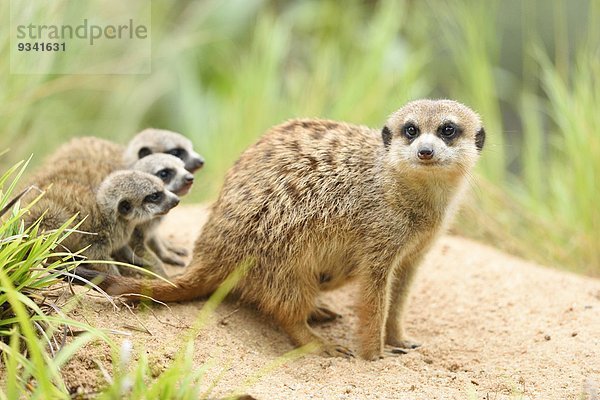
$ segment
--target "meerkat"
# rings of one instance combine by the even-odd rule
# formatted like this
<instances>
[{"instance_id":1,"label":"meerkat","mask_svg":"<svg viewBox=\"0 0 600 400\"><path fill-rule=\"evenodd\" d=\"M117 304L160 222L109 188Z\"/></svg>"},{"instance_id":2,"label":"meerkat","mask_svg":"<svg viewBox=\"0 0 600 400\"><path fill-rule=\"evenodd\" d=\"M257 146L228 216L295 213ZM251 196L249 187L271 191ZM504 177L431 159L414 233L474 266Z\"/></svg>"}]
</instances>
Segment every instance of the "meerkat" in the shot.
<instances>
[{"instance_id":1,"label":"meerkat","mask_svg":"<svg viewBox=\"0 0 600 400\"><path fill-rule=\"evenodd\" d=\"M186 264L181 257L182 251L169 245L160 239L156 231L163 217L157 217L135 228L129 244L118 251L114 255L117 260L128 263L143 266L149 266L154 272L166 277L166 273L163 268L162 262L166 262L172 265L182 266ZM188 193L194 181L193 175L185 169L185 165L182 160L169 154L157 153L145 157L137 161L130 169L152 174L162 180L166 189L180 197Z\"/></svg>"},{"instance_id":2,"label":"meerkat","mask_svg":"<svg viewBox=\"0 0 600 400\"><path fill-rule=\"evenodd\" d=\"M154 153L165 153L170 154L184 161L186 169L193 173L199 169L204 165L204 160L199 154L195 152L191 141L180 134L172 131L150 128L142 131L132 138L124 150L123 156L126 163L132 164L137 160Z\"/></svg>"},{"instance_id":3,"label":"meerkat","mask_svg":"<svg viewBox=\"0 0 600 400\"><path fill-rule=\"evenodd\" d=\"M178 204L179 200L176 195L166 190L161 180L149 174L137 171L117 171L110 174L93 190L88 181L97 175L96 167L85 163L73 161L80 168L72 169L76 165L64 163L46 172L45 181L33 181L37 186L45 190L44 196L31 207L24 220L25 226L30 226L41 217L40 230L45 231L58 228L73 216L77 215L76 222L81 222L77 230L69 235L60 245L68 252L76 252L88 247L82 254L89 260L112 261L111 254L128 243L135 227L165 213ZM94 263L89 268L118 274L118 269L112 264Z\"/></svg>"},{"instance_id":4,"label":"meerkat","mask_svg":"<svg viewBox=\"0 0 600 400\"><path fill-rule=\"evenodd\" d=\"M149 128L140 132L130 140L127 146L120 145L107 140L94 137L82 137L76 138L58 148L46 161L46 165L58 165L78 160L98 164L97 175L91 177L96 185L110 173L116 170L131 168L142 170L147 167L144 172L151 172L150 169L154 169L148 162L135 165L142 159L153 154L166 153L182 160L186 170L192 173L196 171L204 165L204 160L193 148L191 141L182 135L172 131ZM147 252L145 257L137 257L131 247L127 246L119 250L114 256L121 261L139 265L145 264L160 275L164 275L163 262L178 266L184 266L186 261L182 258L188 255L187 250L172 244L154 234L148 236L148 246L143 245L144 240L143 227L139 227L134 234L134 246L139 251L149 247L155 252L159 259ZM181 196L187 193L193 180L190 175L179 174L181 168L176 168L177 177L185 177L189 185L178 186L176 190L185 192L175 193ZM157 174L163 174L162 169L156 169ZM158 176L163 180L170 178ZM157 225L153 222L150 226ZM177 178L172 182L178 182Z\"/></svg>"},{"instance_id":5,"label":"meerkat","mask_svg":"<svg viewBox=\"0 0 600 400\"><path fill-rule=\"evenodd\" d=\"M122 169L129 168L140 159L154 153L167 153L181 159L184 163L187 170L194 173L204 165L204 158L194 151L191 141L179 133L159 129L149 128L138 133L125 146L107 140L94 137L78 137L59 147L47 160L48 165L67 159L78 159L97 160L109 164L114 164L116 169Z\"/></svg>"},{"instance_id":6,"label":"meerkat","mask_svg":"<svg viewBox=\"0 0 600 400\"><path fill-rule=\"evenodd\" d=\"M243 300L255 305L279 324L297 346L317 342L324 355L353 357L349 348L326 341L308 325L307 320L327 320L337 315L316 300L320 291L333 289L357 279L360 289L358 304L360 356L370 361L419 346L405 335L402 317L410 285L417 267L456 209L462 191L484 145L485 133L479 116L468 107L452 100L418 100L409 103L391 115L380 130L335 121L307 119L293 120L273 128L243 153L228 173L220 195L194 246L192 260L184 273L172 280L174 287L157 280L138 280L85 271L86 276L103 278L102 286L109 294L142 293L162 301L181 301L209 295L240 265L251 264L232 291Z\"/></svg>"}]
</instances>

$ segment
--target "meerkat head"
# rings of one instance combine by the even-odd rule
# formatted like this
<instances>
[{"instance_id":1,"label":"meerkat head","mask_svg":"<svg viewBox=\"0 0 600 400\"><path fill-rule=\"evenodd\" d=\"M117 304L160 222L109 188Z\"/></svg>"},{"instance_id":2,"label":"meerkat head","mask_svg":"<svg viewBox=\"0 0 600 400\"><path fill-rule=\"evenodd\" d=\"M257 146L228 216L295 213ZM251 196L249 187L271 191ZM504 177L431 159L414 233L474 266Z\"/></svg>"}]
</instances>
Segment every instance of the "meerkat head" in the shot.
<instances>
[{"instance_id":1,"label":"meerkat head","mask_svg":"<svg viewBox=\"0 0 600 400\"><path fill-rule=\"evenodd\" d=\"M185 165L182 160L169 154L160 153L156 153L143 158L139 160L133 165L131 169L148 173L160 178L168 191L172 192L178 196L186 195L189 191L194 181L193 175L185 169Z\"/></svg>"},{"instance_id":2,"label":"meerkat head","mask_svg":"<svg viewBox=\"0 0 600 400\"><path fill-rule=\"evenodd\" d=\"M204 160L199 154L194 151L192 143L190 140L178 133L166 130L154 129L149 128L142 131L135 136L129 143L125 151L124 156L125 163L130 166L138 160L154 153L166 153L175 156L183 161L187 170L193 173L199 169L204 165Z\"/></svg>"},{"instance_id":3,"label":"meerkat head","mask_svg":"<svg viewBox=\"0 0 600 400\"><path fill-rule=\"evenodd\" d=\"M179 198L173 193L165 189L163 182L158 178L145 172L128 170L114 172L104 179L97 190L96 199L98 204L104 212L117 218L136 224L142 223L151 220L157 216L165 214L179 203Z\"/></svg>"},{"instance_id":4,"label":"meerkat head","mask_svg":"<svg viewBox=\"0 0 600 400\"><path fill-rule=\"evenodd\" d=\"M479 116L467 106L452 100L418 100L409 103L391 115L382 131L383 144L389 159L398 171L405 171L440 174L448 173L462 175L471 169L477 160L484 144L485 138L485 132Z\"/></svg>"}]
</instances>

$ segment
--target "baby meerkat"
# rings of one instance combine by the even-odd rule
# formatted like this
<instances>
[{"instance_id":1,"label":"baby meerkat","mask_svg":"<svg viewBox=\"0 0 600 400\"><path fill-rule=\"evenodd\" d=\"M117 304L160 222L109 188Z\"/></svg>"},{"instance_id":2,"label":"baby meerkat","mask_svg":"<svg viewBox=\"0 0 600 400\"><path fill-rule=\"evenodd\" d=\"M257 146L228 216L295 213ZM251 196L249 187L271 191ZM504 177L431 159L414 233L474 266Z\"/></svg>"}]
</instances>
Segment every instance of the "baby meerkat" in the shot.
<instances>
[{"instance_id":1,"label":"baby meerkat","mask_svg":"<svg viewBox=\"0 0 600 400\"><path fill-rule=\"evenodd\" d=\"M124 159L127 164L131 165L137 160L154 153L165 153L170 154L184 161L186 169L192 173L201 168L204 164L204 160L199 154L195 152L191 141L180 134L170 131L150 128L144 130L139 133L129 142L127 147L124 151Z\"/></svg>"},{"instance_id":2,"label":"baby meerkat","mask_svg":"<svg viewBox=\"0 0 600 400\"><path fill-rule=\"evenodd\" d=\"M161 240L156 231L163 217L157 217L135 228L129 245L119 250L114 256L119 261L142 266L146 265L151 267L153 271L163 276L167 276L162 266L162 262L184 267L185 263L181 257L187 254L185 250L173 246ZM180 197L188 193L194 181L193 175L184 168L184 162L180 159L169 154L157 153L144 157L136 162L131 169L149 173L161 179L165 185L166 189Z\"/></svg>"},{"instance_id":3,"label":"baby meerkat","mask_svg":"<svg viewBox=\"0 0 600 400\"><path fill-rule=\"evenodd\" d=\"M167 153L183 161L185 169L193 173L204 165L204 159L194 151L191 141L180 134L168 130L152 129L145 129L139 133L125 146L95 137L82 137L76 138L58 148L46 161L46 165L50 166L67 164L71 165L84 163L98 166L96 175L90 176L90 185L96 186L111 172L122 169L131 168L155 174L164 181L166 185L171 187L173 192L181 196L188 192L193 181L193 176L184 172L179 165L175 165L165 157L153 158L149 161L139 161L153 154ZM147 252L145 258L137 257L131 247L125 246L113 255L120 261L140 265L148 265L158 274L165 275L162 262L180 266L186 265L182 257L187 256L187 250L173 245L161 239L156 234L147 235L149 248L153 248L159 259ZM145 248L143 244L144 240L143 227L139 227L135 232L132 244L138 252ZM161 176L167 172L160 166L166 162L170 165L169 169L176 173L172 176ZM148 227L154 231L158 222L152 222ZM152 166L153 161L158 164Z\"/></svg>"},{"instance_id":4,"label":"baby meerkat","mask_svg":"<svg viewBox=\"0 0 600 400\"><path fill-rule=\"evenodd\" d=\"M94 137L78 137L59 147L46 161L50 165L66 159L80 159L93 160L114 165L116 170L128 168L140 159L154 153L167 153L181 159L184 163L187 170L193 173L205 165L202 157L194 151L191 141L179 133L166 130L154 129L145 129L132 138L126 146L121 145L110 141Z\"/></svg>"},{"instance_id":5,"label":"baby meerkat","mask_svg":"<svg viewBox=\"0 0 600 400\"><path fill-rule=\"evenodd\" d=\"M77 222L84 219L78 229L88 233L72 232L61 244L67 251L75 252L89 246L82 254L89 260L109 261L113 252L127 244L135 227L167 212L179 202L178 197L165 189L161 180L149 174L137 171L119 171L109 174L94 191L85 178L97 176L92 166L82 163L76 174L71 167L65 164L52 170L52 176L47 172L47 179L43 182L35 182L36 185L46 190L44 196L32 206L25 218L25 225L30 226L41 217L40 230L49 230L58 228L70 218L78 214ZM118 274L115 265L98 263L90 265L91 269L106 270Z\"/></svg>"},{"instance_id":6,"label":"baby meerkat","mask_svg":"<svg viewBox=\"0 0 600 400\"><path fill-rule=\"evenodd\" d=\"M277 321L296 344L319 343L324 355L351 356L352 352L341 345L328 343L308 326L307 320L328 320L337 314L318 304L319 291L336 288L354 279L359 281L359 355L368 360L380 359L385 354L398 354L417 345L404 334L402 317L409 288L417 266L454 213L461 193L483 147L485 135L479 116L468 107L452 100L420 100L409 103L391 115L380 130L333 121L308 119L293 120L273 128L245 152L228 172L224 186L208 220L195 243L192 260L185 273L173 279L174 287L157 280L147 281L104 275L102 285L109 294L143 293L162 301L180 301L209 295L240 265L252 263L233 290L244 301L254 304ZM88 277L100 275L89 271Z\"/></svg>"}]
</instances>

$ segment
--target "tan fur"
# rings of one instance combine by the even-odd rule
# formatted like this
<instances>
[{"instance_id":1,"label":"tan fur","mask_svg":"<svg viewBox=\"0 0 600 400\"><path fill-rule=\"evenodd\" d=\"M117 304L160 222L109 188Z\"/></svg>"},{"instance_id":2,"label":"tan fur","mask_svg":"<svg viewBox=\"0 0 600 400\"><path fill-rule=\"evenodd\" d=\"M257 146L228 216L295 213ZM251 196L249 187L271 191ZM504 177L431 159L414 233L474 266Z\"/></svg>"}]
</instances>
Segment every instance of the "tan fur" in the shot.
<instances>
[{"instance_id":1,"label":"tan fur","mask_svg":"<svg viewBox=\"0 0 600 400\"><path fill-rule=\"evenodd\" d=\"M114 165L115 170L129 168L140 159L140 151L143 156L156 153L165 153L173 155L183 160L186 170L193 172L202 167L204 163L203 158L194 151L191 141L179 133L157 129L145 129L134 136L126 146L121 145L110 141L94 137L78 137L59 147L46 161L50 165L66 159L78 159L95 160Z\"/></svg>"},{"instance_id":2,"label":"tan fur","mask_svg":"<svg viewBox=\"0 0 600 400\"><path fill-rule=\"evenodd\" d=\"M127 244L135 227L167 211L178 203L178 197L165 190L162 182L154 176L137 171L119 171L111 173L96 187L90 184L98 174L98 169L109 168L101 164L93 166L79 160L70 160L37 175L31 183L46 191L41 200L34 204L25 218L25 225L29 226L38 219L43 218L39 228L44 231L58 228L74 215L78 214L75 222L83 221L77 230L92 233L88 234L76 232L68 236L62 243L63 248L56 251L76 252L90 245L83 255L89 259L109 261L114 251ZM113 264L93 264L92 269L117 271ZM148 201L147 196L161 192L162 201L154 203ZM126 213L122 207L127 202L130 208Z\"/></svg>"},{"instance_id":3,"label":"tan fur","mask_svg":"<svg viewBox=\"0 0 600 400\"><path fill-rule=\"evenodd\" d=\"M45 165L51 166L61 163L66 160L87 160L91 162L102 162L107 168L111 167L111 172L120 169L126 168L123 159L123 154L125 150L125 146L106 140L94 137L77 137L62 145L51 154L45 161ZM100 180L104 179L107 175L98 174Z\"/></svg>"},{"instance_id":4,"label":"tan fur","mask_svg":"<svg viewBox=\"0 0 600 400\"><path fill-rule=\"evenodd\" d=\"M463 104L447 100L421 100L410 103L390 116L383 130L324 120L293 120L273 128L244 153L228 173L221 193L213 208L209 219L195 243L192 262L184 274L174 278L175 288L160 281L144 281L108 276L102 285L112 294L144 293L163 301L179 301L209 295L239 266L249 261L254 264L233 290L242 300L254 304L277 321L297 345L319 342L326 355L350 355L351 351L341 346L328 343L309 327L307 319L325 320L336 316L317 302L319 291L333 289L355 279L359 282L360 355L369 360L383 356L386 344L390 353L403 352L397 347L415 347L403 332L402 315L409 287L418 264L454 211L460 193L483 145L484 134L479 117ZM450 121L461 129L461 133L447 143L439 135L441 127ZM406 124L412 121L422 133L411 141L406 134ZM417 153L426 147L433 149L436 156L429 160L421 160Z\"/></svg>"}]
</instances>

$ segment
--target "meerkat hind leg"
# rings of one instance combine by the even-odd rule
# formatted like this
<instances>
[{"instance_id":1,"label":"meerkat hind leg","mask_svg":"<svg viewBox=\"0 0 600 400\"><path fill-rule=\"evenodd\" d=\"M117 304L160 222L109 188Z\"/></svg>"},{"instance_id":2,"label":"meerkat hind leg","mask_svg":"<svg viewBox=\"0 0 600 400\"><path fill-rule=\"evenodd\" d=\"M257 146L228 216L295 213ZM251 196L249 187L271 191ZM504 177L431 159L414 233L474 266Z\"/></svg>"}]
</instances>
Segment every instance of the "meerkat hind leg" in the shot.
<instances>
[{"instance_id":1,"label":"meerkat hind leg","mask_svg":"<svg viewBox=\"0 0 600 400\"><path fill-rule=\"evenodd\" d=\"M285 297L277 299L280 296L276 295L267 302L263 302L263 305L268 305L268 314L272 315L284 331L288 334L292 341L297 346L314 345L318 346L319 352L324 355L335 357L344 357L349 358L354 356L353 352L349 349L338 344L330 343L315 332L308 324L308 320L311 313L315 306L315 298L318 294L318 288L305 287L304 290L299 290L294 293L294 286L289 284L288 291L281 295Z\"/></svg>"}]
</instances>

